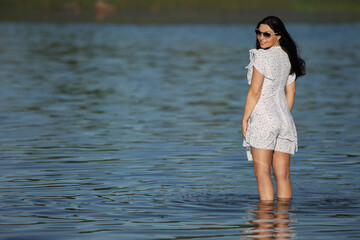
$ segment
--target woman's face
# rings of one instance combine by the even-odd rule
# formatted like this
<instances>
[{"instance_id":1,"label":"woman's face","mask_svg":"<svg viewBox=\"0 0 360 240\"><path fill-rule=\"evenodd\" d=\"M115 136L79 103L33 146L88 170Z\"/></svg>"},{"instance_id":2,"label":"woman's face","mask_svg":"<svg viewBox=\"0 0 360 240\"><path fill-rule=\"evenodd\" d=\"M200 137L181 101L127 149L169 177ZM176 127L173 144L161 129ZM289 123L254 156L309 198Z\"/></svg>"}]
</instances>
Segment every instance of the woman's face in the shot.
<instances>
[{"instance_id":1,"label":"woman's face","mask_svg":"<svg viewBox=\"0 0 360 240\"><path fill-rule=\"evenodd\" d=\"M280 35L275 35L275 32L266 24L260 24L259 28L257 29L262 33L268 33L272 35L269 37L265 37L264 34L257 34L257 38L260 44L261 48L269 48L277 46L281 46L280 45L279 41L281 37Z\"/></svg>"}]
</instances>

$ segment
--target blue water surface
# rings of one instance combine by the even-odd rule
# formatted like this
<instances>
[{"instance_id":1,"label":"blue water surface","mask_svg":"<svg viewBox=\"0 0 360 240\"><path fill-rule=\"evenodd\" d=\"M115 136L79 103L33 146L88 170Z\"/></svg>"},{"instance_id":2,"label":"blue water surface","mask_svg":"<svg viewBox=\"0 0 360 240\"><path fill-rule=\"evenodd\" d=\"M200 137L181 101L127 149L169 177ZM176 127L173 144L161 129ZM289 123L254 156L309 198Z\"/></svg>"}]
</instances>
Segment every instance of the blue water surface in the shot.
<instances>
[{"instance_id":1,"label":"blue water surface","mask_svg":"<svg viewBox=\"0 0 360 240\"><path fill-rule=\"evenodd\" d=\"M360 91L360 40L358 36L360 24L288 24L288 29L300 47L301 55L307 62L307 75L297 80L297 91L293 113L299 136L299 152L293 156L291 168L294 198L291 202L259 203L255 177L242 145L241 122L243 107L248 87L244 68L248 62L248 50L254 46L255 38L252 25L139 25L24 23L0 23L0 30L0 221L0 238L8 240L23 239L255 239L360 239L360 176Z\"/></svg>"}]
</instances>

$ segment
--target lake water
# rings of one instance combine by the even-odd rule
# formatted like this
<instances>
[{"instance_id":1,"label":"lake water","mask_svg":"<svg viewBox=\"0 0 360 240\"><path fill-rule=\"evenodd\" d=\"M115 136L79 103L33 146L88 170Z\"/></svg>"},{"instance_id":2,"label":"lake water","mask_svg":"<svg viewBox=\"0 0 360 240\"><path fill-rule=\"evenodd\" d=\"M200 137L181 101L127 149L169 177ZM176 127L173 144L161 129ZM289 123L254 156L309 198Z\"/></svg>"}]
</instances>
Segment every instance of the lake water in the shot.
<instances>
[{"instance_id":1,"label":"lake water","mask_svg":"<svg viewBox=\"0 0 360 240\"><path fill-rule=\"evenodd\" d=\"M297 94L293 113L299 136L299 152L292 157L292 177L294 198L291 202L259 203L252 163L247 161L245 151L242 146L241 120L247 87L245 66L248 62L248 50L254 46L254 25L151 25L0 23L0 30L0 195L0 238L8 240L49 239L292 239L360 239L360 67L360 24L288 24L288 29L300 46L302 56L307 62L308 74L297 81Z\"/></svg>"}]
</instances>

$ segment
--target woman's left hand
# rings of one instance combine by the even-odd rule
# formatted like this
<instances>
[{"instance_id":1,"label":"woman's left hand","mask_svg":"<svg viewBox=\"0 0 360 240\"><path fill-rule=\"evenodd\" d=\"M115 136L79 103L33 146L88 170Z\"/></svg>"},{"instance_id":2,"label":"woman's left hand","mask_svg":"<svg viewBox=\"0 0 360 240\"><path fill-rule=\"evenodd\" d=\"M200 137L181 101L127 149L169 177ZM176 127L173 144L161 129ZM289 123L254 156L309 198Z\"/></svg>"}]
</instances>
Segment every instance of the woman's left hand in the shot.
<instances>
[{"instance_id":1,"label":"woman's left hand","mask_svg":"<svg viewBox=\"0 0 360 240\"><path fill-rule=\"evenodd\" d=\"M242 123L242 133L244 137L246 137L246 133L248 126L248 121L243 120Z\"/></svg>"}]
</instances>

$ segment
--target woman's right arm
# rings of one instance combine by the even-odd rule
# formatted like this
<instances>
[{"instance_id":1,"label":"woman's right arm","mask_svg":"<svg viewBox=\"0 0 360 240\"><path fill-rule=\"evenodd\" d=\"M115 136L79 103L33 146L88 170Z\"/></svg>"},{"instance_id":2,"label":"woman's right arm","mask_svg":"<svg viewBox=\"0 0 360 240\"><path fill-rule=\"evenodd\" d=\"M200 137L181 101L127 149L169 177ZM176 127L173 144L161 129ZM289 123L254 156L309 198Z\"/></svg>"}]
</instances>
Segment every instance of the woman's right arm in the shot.
<instances>
[{"instance_id":1,"label":"woman's right arm","mask_svg":"<svg viewBox=\"0 0 360 240\"><path fill-rule=\"evenodd\" d=\"M251 83L247 96L245 104L243 117L242 122L242 132L245 138L248 125L248 120L260 97L261 93L261 91L264 79L264 75L259 72L255 67L253 67L253 71Z\"/></svg>"},{"instance_id":2,"label":"woman's right arm","mask_svg":"<svg viewBox=\"0 0 360 240\"><path fill-rule=\"evenodd\" d=\"M289 110L290 111L291 111L294 103L296 87L296 81L293 81L291 84L287 85L285 89L286 89L286 99Z\"/></svg>"}]
</instances>

